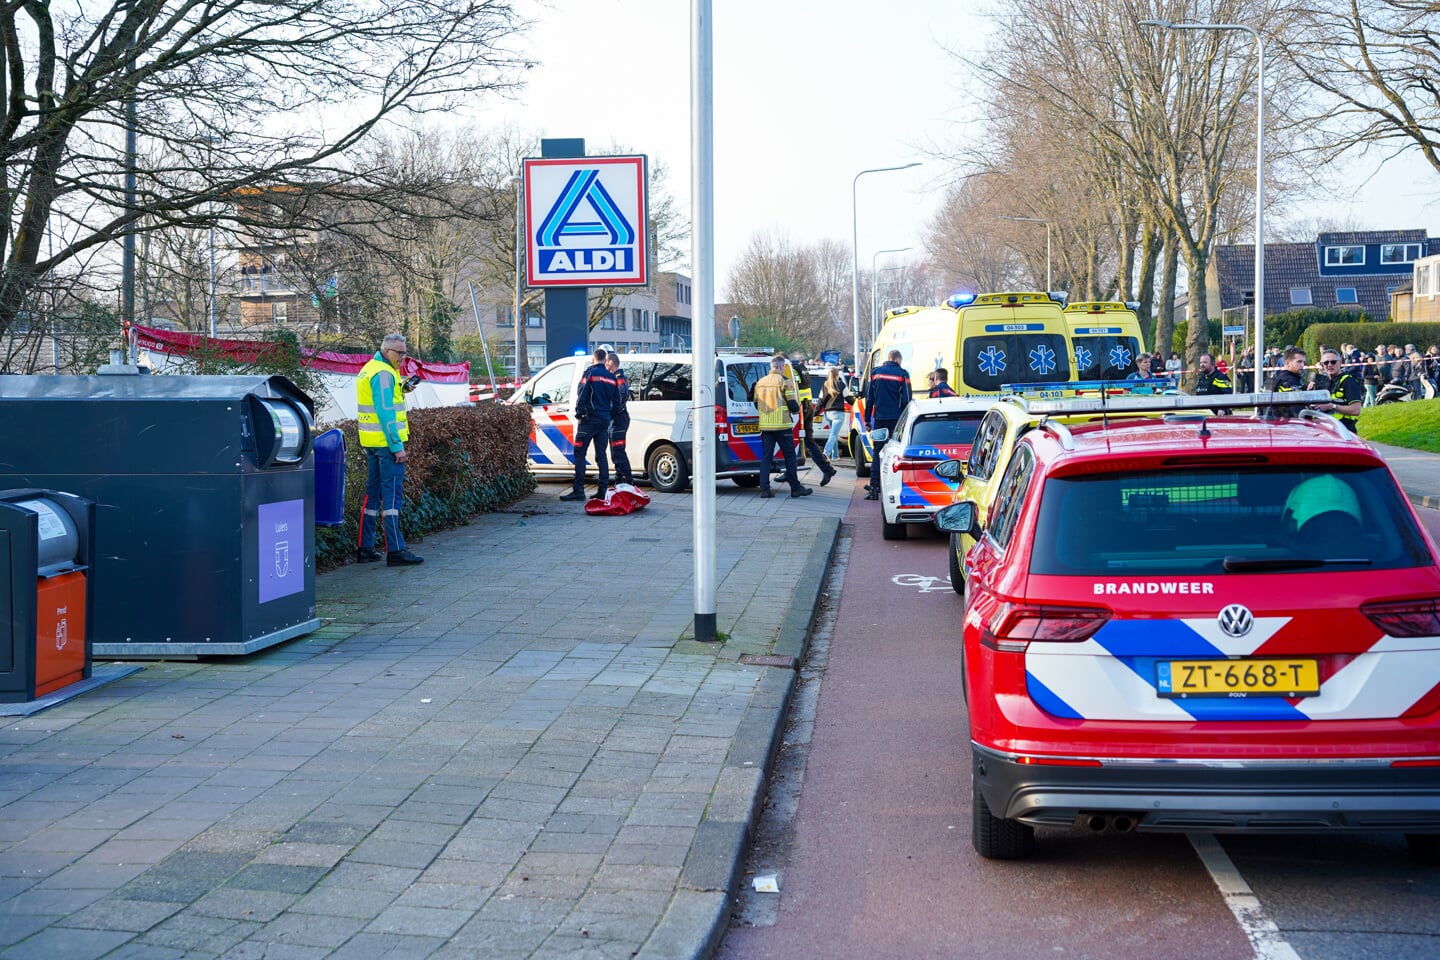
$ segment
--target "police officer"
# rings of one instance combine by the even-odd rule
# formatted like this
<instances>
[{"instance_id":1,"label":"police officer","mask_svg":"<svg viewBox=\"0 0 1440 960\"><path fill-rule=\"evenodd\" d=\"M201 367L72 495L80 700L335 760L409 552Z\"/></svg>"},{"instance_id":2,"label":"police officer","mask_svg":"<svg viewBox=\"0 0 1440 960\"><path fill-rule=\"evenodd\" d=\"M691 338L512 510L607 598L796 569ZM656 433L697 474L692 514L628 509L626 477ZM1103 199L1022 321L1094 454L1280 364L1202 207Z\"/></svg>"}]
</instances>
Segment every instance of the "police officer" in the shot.
<instances>
[{"instance_id":1,"label":"police officer","mask_svg":"<svg viewBox=\"0 0 1440 960\"><path fill-rule=\"evenodd\" d=\"M1303 376L1306 359L1306 353L1298 347L1290 346L1285 349L1282 355L1282 368L1265 381L1263 390L1278 393L1303 391L1305 387ZM1288 406L1278 406L1270 408L1272 415L1280 417L1296 417L1302 408L1299 404Z\"/></svg>"},{"instance_id":2,"label":"police officer","mask_svg":"<svg viewBox=\"0 0 1440 960\"><path fill-rule=\"evenodd\" d=\"M801 409L801 433L803 445L808 455L820 468L822 472L821 487L826 486L837 473L821 446L813 436L814 413L813 394L808 373L803 361L792 361L792 368Z\"/></svg>"},{"instance_id":3,"label":"police officer","mask_svg":"<svg viewBox=\"0 0 1440 960\"><path fill-rule=\"evenodd\" d=\"M634 484L634 479L626 448L626 435L630 421L628 410L628 382L618 355L608 351L605 362L606 369L615 380L618 396L618 405L610 426L610 455L614 465L616 483Z\"/></svg>"},{"instance_id":4,"label":"police officer","mask_svg":"<svg viewBox=\"0 0 1440 960\"><path fill-rule=\"evenodd\" d=\"M1233 385L1228 376L1217 369L1212 355L1205 353L1200 355L1197 381L1195 389L1195 395L1207 395L1230 394L1233 390Z\"/></svg>"},{"instance_id":5,"label":"police officer","mask_svg":"<svg viewBox=\"0 0 1440 960\"><path fill-rule=\"evenodd\" d=\"M574 409L577 422L574 452L574 478L571 492L560 497L563 501L582 501L586 499L584 485L587 451L593 443L599 474L597 499L604 499L609 489L609 464L606 448L611 424L619 407L617 382L604 365L608 351L602 348L595 350L594 362L581 377Z\"/></svg>"},{"instance_id":6,"label":"police officer","mask_svg":"<svg viewBox=\"0 0 1440 960\"><path fill-rule=\"evenodd\" d=\"M902 354L897 348L888 352L887 361L872 371L867 385L866 404L867 432L879 429L887 429L892 433L901 414L912 398L911 381L908 373L901 365ZM875 500L879 499L879 481L878 472L872 468L866 500ZM884 442L874 448L874 462L878 461Z\"/></svg>"},{"instance_id":7,"label":"police officer","mask_svg":"<svg viewBox=\"0 0 1440 960\"><path fill-rule=\"evenodd\" d=\"M956 397L956 392L948 385L948 371L943 367L939 367L929 372L928 379L930 386L928 397L932 398Z\"/></svg>"},{"instance_id":8,"label":"police officer","mask_svg":"<svg viewBox=\"0 0 1440 960\"><path fill-rule=\"evenodd\" d=\"M1350 372L1341 368L1341 357L1336 351L1327 349L1322 352L1320 364L1321 370L1313 384L1315 388L1328 390L1332 399L1330 403L1313 405L1315 409L1332 413L1352 432L1358 433L1357 419L1363 405L1364 387L1360 380Z\"/></svg>"},{"instance_id":9,"label":"police officer","mask_svg":"<svg viewBox=\"0 0 1440 960\"><path fill-rule=\"evenodd\" d=\"M373 562L383 559L377 545L378 527L382 526L386 549L384 558L389 566L421 564L424 560L407 549L400 528L399 519L407 455L405 445L409 438L405 396L406 387L399 368L407 354L407 343L403 334L391 333L383 338L379 350L362 368L356 379L358 436L367 463L367 485L359 526L358 562Z\"/></svg>"}]
</instances>

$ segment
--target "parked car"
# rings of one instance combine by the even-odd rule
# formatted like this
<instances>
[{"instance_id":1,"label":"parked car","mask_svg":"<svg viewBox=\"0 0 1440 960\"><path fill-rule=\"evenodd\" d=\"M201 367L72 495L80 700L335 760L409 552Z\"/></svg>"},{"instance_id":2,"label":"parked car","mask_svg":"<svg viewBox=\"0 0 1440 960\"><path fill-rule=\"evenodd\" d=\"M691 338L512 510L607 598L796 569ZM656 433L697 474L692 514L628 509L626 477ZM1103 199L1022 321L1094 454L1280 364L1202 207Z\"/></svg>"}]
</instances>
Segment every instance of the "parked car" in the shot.
<instances>
[{"instance_id":1,"label":"parked car","mask_svg":"<svg viewBox=\"0 0 1440 960\"><path fill-rule=\"evenodd\" d=\"M995 401L990 399L969 397L913 399L896 423L895 436L885 444L877 463L883 536L887 540L905 539L908 525L922 524L929 526L936 511L952 502L959 483L957 478L939 476L934 468L943 461L967 458L982 418Z\"/></svg>"}]
</instances>

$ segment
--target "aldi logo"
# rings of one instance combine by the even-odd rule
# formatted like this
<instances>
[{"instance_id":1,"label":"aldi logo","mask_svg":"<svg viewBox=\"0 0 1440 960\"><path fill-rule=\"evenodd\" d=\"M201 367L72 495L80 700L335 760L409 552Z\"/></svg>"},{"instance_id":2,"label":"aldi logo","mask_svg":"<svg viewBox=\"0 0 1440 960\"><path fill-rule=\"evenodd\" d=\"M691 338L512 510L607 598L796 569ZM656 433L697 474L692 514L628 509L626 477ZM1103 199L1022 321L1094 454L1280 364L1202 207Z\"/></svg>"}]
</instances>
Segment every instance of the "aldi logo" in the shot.
<instances>
[{"instance_id":1,"label":"aldi logo","mask_svg":"<svg viewBox=\"0 0 1440 960\"><path fill-rule=\"evenodd\" d=\"M646 160L645 156L524 159L524 204L527 214L527 274L529 286L642 286L647 284L647 201Z\"/></svg>"}]
</instances>

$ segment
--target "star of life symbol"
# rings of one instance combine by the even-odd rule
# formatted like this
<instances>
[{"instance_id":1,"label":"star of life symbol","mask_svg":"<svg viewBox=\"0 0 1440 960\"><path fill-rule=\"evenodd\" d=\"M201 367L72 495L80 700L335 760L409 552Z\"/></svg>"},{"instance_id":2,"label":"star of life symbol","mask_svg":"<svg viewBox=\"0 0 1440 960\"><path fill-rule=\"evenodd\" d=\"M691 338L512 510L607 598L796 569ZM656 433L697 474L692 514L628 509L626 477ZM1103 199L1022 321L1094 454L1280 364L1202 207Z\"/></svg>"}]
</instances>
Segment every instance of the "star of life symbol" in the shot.
<instances>
[{"instance_id":1,"label":"star of life symbol","mask_svg":"<svg viewBox=\"0 0 1440 960\"><path fill-rule=\"evenodd\" d=\"M1077 366L1081 369L1089 368L1093 364L1094 358L1093 352L1085 346L1077 345L1075 348L1075 361Z\"/></svg>"},{"instance_id":2,"label":"star of life symbol","mask_svg":"<svg viewBox=\"0 0 1440 960\"><path fill-rule=\"evenodd\" d=\"M1242 637L1249 633L1253 626L1254 620L1251 610L1240 604L1232 604L1227 606L1222 610L1217 618L1221 631L1228 636L1237 638Z\"/></svg>"},{"instance_id":3,"label":"star of life symbol","mask_svg":"<svg viewBox=\"0 0 1440 960\"><path fill-rule=\"evenodd\" d=\"M979 362L982 372L988 376L994 376L1006 369L1005 353L992 345L979 354Z\"/></svg>"},{"instance_id":4,"label":"star of life symbol","mask_svg":"<svg viewBox=\"0 0 1440 960\"><path fill-rule=\"evenodd\" d=\"M1131 354L1129 350L1123 346L1115 346L1109 353L1109 359L1112 366L1122 368L1127 367L1131 361Z\"/></svg>"},{"instance_id":5,"label":"star of life symbol","mask_svg":"<svg viewBox=\"0 0 1440 960\"><path fill-rule=\"evenodd\" d=\"M1056 366L1056 352L1043 344L1031 350L1029 356L1029 365L1031 369L1042 375L1050 373Z\"/></svg>"}]
</instances>

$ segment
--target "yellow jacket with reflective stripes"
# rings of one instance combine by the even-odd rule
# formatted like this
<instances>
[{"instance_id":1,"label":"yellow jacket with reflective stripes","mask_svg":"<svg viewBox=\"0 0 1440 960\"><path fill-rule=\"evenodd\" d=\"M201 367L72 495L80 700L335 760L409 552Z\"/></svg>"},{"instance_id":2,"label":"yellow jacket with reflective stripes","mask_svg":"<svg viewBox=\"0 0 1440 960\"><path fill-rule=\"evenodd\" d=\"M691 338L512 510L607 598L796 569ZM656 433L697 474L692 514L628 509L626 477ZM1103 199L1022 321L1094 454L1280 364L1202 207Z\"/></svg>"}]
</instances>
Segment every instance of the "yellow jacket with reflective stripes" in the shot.
<instances>
[{"instance_id":1,"label":"yellow jacket with reflective stripes","mask_svg":"<svg viewBox=\"0 0 1440 960\"><path fill-rule=\"evenodd\" d=\"M786 401L795 399L794 389L786 376L773 371L755 383L754 394L758 413L759 427L760 431L789 430L792 426L791 414Z\"/></svg>"},{"instance_id":2,"label":"yellow jacket with reflective stripes","mask_svg":"<svg viewBox=\"0 0 1440 960\"><path fill-rule=\"evenodd\" d=\"M362 447L400 449L397 445L408 441L408 427L402 377L398 371L377 353L362 369L357 378L357 419L359 439ZM378 410L373 393L374 377L381 372L391 374L393 386L391 401Z\"/></svg>"}]
</instances>

